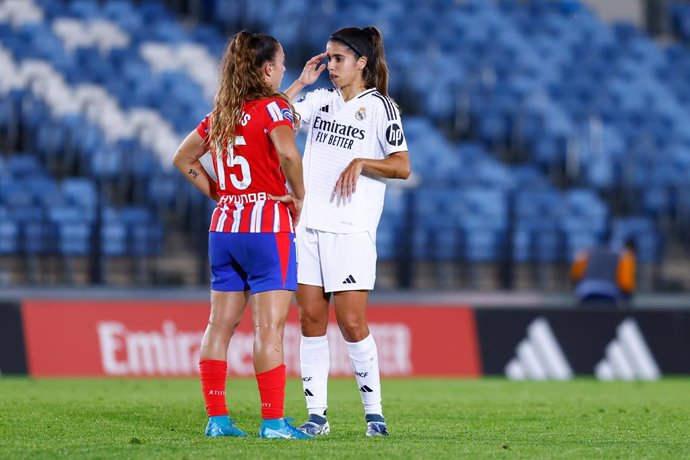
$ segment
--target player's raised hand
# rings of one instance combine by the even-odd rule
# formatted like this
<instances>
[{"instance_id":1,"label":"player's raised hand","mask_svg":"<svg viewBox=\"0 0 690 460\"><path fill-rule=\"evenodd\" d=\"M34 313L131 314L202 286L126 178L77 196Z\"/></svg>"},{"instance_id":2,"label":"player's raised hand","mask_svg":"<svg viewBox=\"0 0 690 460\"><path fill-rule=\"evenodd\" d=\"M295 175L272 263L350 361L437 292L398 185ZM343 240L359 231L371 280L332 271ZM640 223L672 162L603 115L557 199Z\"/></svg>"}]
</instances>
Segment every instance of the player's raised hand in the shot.
<instances>
[{"instance_id":1,"label":"player's raised hand","mask_svg":"<svg viewBox=\"0 0 690 460\"><path fill-rule=\"evenodd\" d=\"M336 182L334 189L334 193L338 196L346 198L355 193L357 181L363 169L363 159L353 159L343 171Z\"/></svg>"},{"instance_id":2,"label":"player's raised hand","mask_svg":"<svg viewBox=\"0 0 690 460\"><path fill-rule=\"evenodd\" d=\"M327 55L326 51L313 57L307 61L298 80L302 85L307 86L313 84L318 78L323 71L327 67L326 63L321 62Z\"/></svg>"},{"instance_id":3,"label":"player's raised hand","mask_svg":"<svg viewBox=\"0 0 690 460\"><path fill-rule=\"evenodd\" d=\"M293 228L296 228L299 222L303 202L289 194L280 196L269 195L270 199L286 204L290 213L292 217L293 223Z\"/></svg>"}]
</instances>

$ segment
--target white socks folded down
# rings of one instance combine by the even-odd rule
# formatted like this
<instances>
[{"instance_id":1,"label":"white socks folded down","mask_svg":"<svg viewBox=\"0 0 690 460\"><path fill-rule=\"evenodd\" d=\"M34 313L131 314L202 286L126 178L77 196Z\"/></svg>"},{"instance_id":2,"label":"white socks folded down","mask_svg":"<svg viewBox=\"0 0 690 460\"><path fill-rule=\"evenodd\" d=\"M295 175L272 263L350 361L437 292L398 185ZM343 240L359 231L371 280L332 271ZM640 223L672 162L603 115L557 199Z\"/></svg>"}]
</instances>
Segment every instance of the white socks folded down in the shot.
<instances>
[{"instance_id":1,"label":"white socks folded down","mask_svg":"<svg viewBox=\"0 0 690 460\"><path fill-rule=\"evenodd\" d=\"M303 386L309 414L314 414L323 416L327 408L327 386L330 363L330 354L327 336L315 337L301 337L300 357ZM352 343L346 342L351 362L366 414L382 414L380 377L377 348L373 336L369 335L361 341Z\"/></svg>"}]
</instances>

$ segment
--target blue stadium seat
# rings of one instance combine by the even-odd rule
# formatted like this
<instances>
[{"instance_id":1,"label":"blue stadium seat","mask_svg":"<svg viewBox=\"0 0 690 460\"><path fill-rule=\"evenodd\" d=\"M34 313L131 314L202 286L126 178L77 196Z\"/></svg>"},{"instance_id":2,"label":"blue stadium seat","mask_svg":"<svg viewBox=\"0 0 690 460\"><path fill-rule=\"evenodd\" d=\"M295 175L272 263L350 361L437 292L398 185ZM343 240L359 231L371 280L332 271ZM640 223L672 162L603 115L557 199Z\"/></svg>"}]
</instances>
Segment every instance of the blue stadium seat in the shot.
<instances>
[{"instance_id":1,"label":"blue stadium seat","mask_svg":"<svg viewBox=\"0 0 690 460\"><path fill-rule=\"evenodd\" d=\"M502 245L504 233L500 230L473 228L467 228L464 232L464 239L463 258L470 262L495 262L501 259L504 252Z\"/></svg>"},{"instance_id":2,"label":"blue stadium seat","mask_svg":"<svg viewBox=\"0 0 690 460\"><path fill-rule=\"evenodd\" d=\"M130 230L130 243L131 253L135 256L154 256L160 254L163 244L163 229L160 223L155 220L145 225L141 224L133 225Z\"/></svg>"},{"instance_id":3,"label":"blue stadium seat","mask_svg":"<svg viewBox=\"0 0 690 460\"><path fill-rule=\"evenodd\" d=\"M63 180L62 185L62 190L69 204L79 207L85 210L94 210L98 202L98 198L96 186L92 180L87 178L68 178Z\"/></svg>"},{"instance_id":4,"label":"blue stadium seat","mask_svg":"<svg viewBox=\"0 0 690 460\"><path fill-rule=\"evenodd\" d=\"M6 206L14 208L28 208L34 206L35 202L35 198L32 192L24 189L24 187L18 182L4 181L0 183L0 204L4 204Z\"/></svg>"},{"instance_id":5,"label":"blue stadium seat","mask_svg":"<svg viewBox=\"0 0 690 460\"><path fill-rule=\"evenodd\" d=\"M22 226L22 231L21 240L23 253L29 256L45 256L55 254L55 231L54 227L43 222L31 220L25 222Z\"/></svg>"},{"instance_id":6,"label":"blue stadium seat","mask_svg":"<svg viewBox=\"0 0 690 460\"><path fill-rule=\"evenodd\" d=\"M58 187L54 179L50 177L41 175L37 175L24 179L22 182L22 188L32 195L34 204L36 203L44 207L59 206L65 204L65 199Z\"/></svg>"},{"instance_id":7,"label":"blue stadium seat","mask_svg":"<svg viewBox=\"0 0 690 460\"><path fill-rule=\"evenodd\" d=\"M147 180L147 191L150 201L154 206L159 216L164 209L173 209L179 198L180 189L179 188L179 175L176 171L172 173L154 175Z\"/></svg>"},{"instance_id":8,"label":"blue stadium seat","mask_svg":"<svg viewBox=\"0 0 690 460\"><path fill-rule=\"evenodd\" d=\"M103 255L110 257L122 257L128 255L127 242L127 228L122 222L104 222L101 229L101 246Z\"/></svg>"},{"instance_id":9,"label":"blue stadium seat","mask_svg":"<svg viewBox=\"0 0 690 460\"><path fill-rule=\"evenodd\" d=\"M446 228L438 228L431 232L430 253L431 259L435 261L443 261L450 262L460 260L463 248L462 249L463 236L462 231L456 227L450 227Z\"/></svg>"},{"instance_id":10,"label":"blue stadium seat","mask_svg":"<svg viewBox=\"0 0 690 460\"><path fill-rule=\"evenodd\" d=\"M8 174L17 179L38 174L43 172L43 168L40 164L37 157L31 154L25 154L21 155L10 155L7 161Z\"/></svg>"},{"instance_id":11,"label":"blue stadium seat","mask_svg":"<svg viewBox=\"0 0 690 460\"><path fill-rule=\"evenodd\" d=\"M58 223L91 223L94 217L92 213L85 212L83 208L76 206L57 206L46 209L48 218L51 222Z\"/></svg>"},{"instance_id":12,"label":"blue stadium seat","mask_svg":"<svg viewBox=\"0 0 690 460\"><path fill-rule=\"evenodd\" d=\"M121 208L119 212L120 221L125 224L128 229L128 253L135 256L146 256L155 255L159 253L162 247L163 231L161 224L153 217L146 208L132 206Z\"/></svg>"},{"instance_id":13,"label":"blue stadium seat","mask_svg":"<svg viewBox=\"0 0 690 460\"><path fill-rule=\"evenodd\" d=\"M429 260L430 256L430 247L431 229L424 228L420 226L416 226L412 231L412 257L414 261L422 261Z\"/></svg>"},{"instance_id":14,"label":"blue stadium seat","mask_svg":"<svg viewBox=\"0 0 690 460\"><path fill-rule=\"evenodd\" d=\"M93 151L90 160L90 172L97 178L113 179L122 178L121 172L124 168L121 152L111 148L102 148L95 151Z\"/></svg>"},{"instance_id":15,"label":"blue stadium seat","mask_svg":"<svg viewBox=\"0 0 690 460\"><path fill-rule=\"evenodd\" d=\"M329 33L348 22L376 23L385 32L388 62L392 71L391 91L402 103L414 174L425 189L413 191L411 200L388 197L381 224L380 254L393 258L398 242L396 237L409 205L416 218L412 223L413 254L421 259L448 260L465 257L475 262L502 258L511 202L514 198L514 255L517 260L552 263L603 236L612 211L596 193L622 195L642 217L670 223L680 234L690 228L690 200L683 195L690 170L690 53L684 45L661 46L632 24L605 24L581 2L537 0L395 2L368 1L314 4L306 0L241 2L208 0L202 13L212 25L187 26L161 1L34 0L44 11L45 19L24 25L0 24L0 39L18 64L34 58L50 62L70 86L99 83L125 111L146 107L165 119L180 136L189 130L210 106L197 81L184 69L158 71L143 58L140 46L151 41L172 46L189 42L203 45L218 57L227 39L216 25L232 30L249 25L276 34L291 57L322 50ZM42 225L43 213L58 225L89 225L99 202L94 181L113 188L118 201L139 206L144 212L123 210L121 220L106 219L104 230L115 243L106 252L143 254L153 238L160 242L163 211L205 207L208 203L175 173L168 172L169 161L136 139L115 140L84 114L62 114L40 93L41 77L0 97L0 137L13 130L16 120L22 123L20 143L32 154L0 156L0 204L15 221L22 243L29 224ZM132 39L129 45L105 51L93 43L69 50L52 28L55 17L79 18L85 26L100 18L112 20ZM672 1L673 31L690 42L690 8ZM87 216L79 222L60 212L65 206L78 208ZM451 142L439 126L458 129L462 143ZM46 171L83 176L65 180L60 187ZM644 258L662 257L657 238L649 255ZM563 183L575 184L576 190L556 190ZM57 227L44 232L69 233L68 229ZM125 249L117 243L125 232ZM330 85L324 73L320 82Z\"/></svg>"},{"instance_id":16,"label":"blue stadium seat","mask_svg":"<svg viewBox=\"0 0 690 460\"><path fill-rule=\"evenodd\" d=\"M550 225L537 232L532 234L532 251L534 259L539 262L559 262L565 260L564 235L556 225Z\"/></svg>"},{"instance_id":17,"label":"blue stadium seat","mask_svg":"<svg viewBox=\"0 0 690 460\"><path fill-rule=\"evenodd\" d=\"M105 17L115 21L125 19L130 16L134 16L139 14L137 9L133 5L131 1L127 0L111 0L102 4L102 13Z\"/></svg>"},{"instance_id":18,"label":"blue stadium seat","mask_svg":"<svg viewBox=\"0 0 690 460\"><path fill-rule=\"evenodd\" d=\"M86 222L61 222L57 224L57 232L58 240L57 245L58 253L63 256L87 256L91 251L91 244L92 226Z\"/></svg>"},{"instance_id":19,"label":"blue stadium seat","mask_svg":"<svg viewBox=\"0 0 690 460\"><path fill-rule=\"evenodd\" d=\"M645 263L659 262L663 256L663 240L661 235L656 228L653 221L649 217L641 216L628 216L614 219L612 223L611 240L620 247L626 240L631 239L635 241L637 248L637 257L640 262Z\"/></svg>"},{"instance_id":20,"label":"blue stadium seat","mask_svg":"<svg viewBox=\"0 0 690 460\"><path fill-rule=\"evenodd\" d=\"M47 209L48 218L50 223L52 223L53 233L56 237L56 249L59 255L66 256L85 256L90 252L91 246L92 223L93 213L88 213L82 208L74 206L55 206Z\"/></svg>"},{"instance_id":21,"label":"blue stadium seat","mask_svg":"<svg viewBox=\"0 0 690 460\"><path fill-rule=\"evenodd\" d=\"M16 255L20 253L19 236L19 227L17 223L2 218L0 221L0 255ZM3 214L0 211L0 216Z\"/></svg>"},{"instance_id":22,"label":"blue stadium seat","mask_svg":"<svg viewBox=\"0 0 690 460\"><path fill-rule=\"evenodd\" d=\"M564 243L564 235L559 226L557 221L535 217L518 220L515 226L513 243L514 251L514 259L519 262L540 262L549 263L563 261L565 258Z\"/></svg>"},{"instance_id":23,"label":"blue stadium seat","mask_svg":"<svg viewBox=\"0 0 690 460\"><path fill-rule=\"evenodd\" d=\"M400 244L400 238L399 238L401 231L393 225L388 224L384 222L381 222L378 228L376 238L377 259L380 261L391 261L396 259L398 255Z\"/></svg>"},{"instance_id":24,"label":"blue stadium seat","mask_svg":"<svg viewBox=\"0 0 690 460\"><path fill-rule=\"evenodd\" d=\"M67 4L67 12L70 14L82 19L89 19L98 16L100 10L99 9L98 3L92 0L73 0Z\"/></svg>"}]
</instances>

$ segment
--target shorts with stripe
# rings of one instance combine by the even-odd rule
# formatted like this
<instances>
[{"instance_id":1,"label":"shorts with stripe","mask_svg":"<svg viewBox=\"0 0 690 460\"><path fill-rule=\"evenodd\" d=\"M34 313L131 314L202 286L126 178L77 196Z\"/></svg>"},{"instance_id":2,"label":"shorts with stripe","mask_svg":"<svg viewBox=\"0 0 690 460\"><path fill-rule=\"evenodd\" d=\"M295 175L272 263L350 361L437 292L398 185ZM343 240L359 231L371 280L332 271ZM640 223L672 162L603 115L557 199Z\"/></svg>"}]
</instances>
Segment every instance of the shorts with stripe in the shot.
<instances>
[{"instance_id":1,"label":"shorts with stripe","mask_svg":"<svg viewBox=\"0 0 690 460\"><path fill-rule=\"evenodd\" d=\"M211 268L211 289L218 291L249 291L253 294L274 290L285 290L294 291L297 285L296 274L297 270L296 263L295 239L293 233L239 233L209 232L209 256Z\"/></svg>"},{"instance_id":2,"label":"shorts with stripe","mask_svg":"<svg viewBox=\"0 0 690 460\"><path fill-rule=\"evenodd\" d=\"M377 255L375 241L370 232L348 233L331 233L298 226L297 235L298 283L303 284L323 287L325 292L332 292L362 290L372 290L375 284Z\"/></svg>"}]
</instances>

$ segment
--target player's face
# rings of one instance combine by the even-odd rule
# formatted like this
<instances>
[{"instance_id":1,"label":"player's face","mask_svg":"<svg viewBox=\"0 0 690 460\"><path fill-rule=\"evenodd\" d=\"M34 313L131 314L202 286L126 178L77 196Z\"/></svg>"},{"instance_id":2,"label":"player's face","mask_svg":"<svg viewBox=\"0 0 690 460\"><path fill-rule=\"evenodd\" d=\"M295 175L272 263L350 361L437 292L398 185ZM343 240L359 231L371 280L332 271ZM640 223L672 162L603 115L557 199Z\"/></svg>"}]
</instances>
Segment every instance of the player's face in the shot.
<instances>
[{"instance_id":1,"label":"player's face","mask_svg":"<svg viewBox=\"0 0 690 460\"><path fill-rule=\"evenodd\" d=\"M269 78L269 83L274 90L279 91L283 77L286 69L284 63L285 59L285 55L282 46L278 45L278 50L272 63L272 72Z\"/></svg>"},{"instance_id":2,"label":"player's face","mask_svg":"<svg viewBox=\"0 0 690 460\"><path fill-rule=\"evenodd\" d=\"M328 41L326 50L328 62L328 71L332 82L338 88L343 88L354 84L361 80L362 76L362 71L357 68L357 59L354 52L347 46L339 42Z\"/></svg>"}]
</instances>

